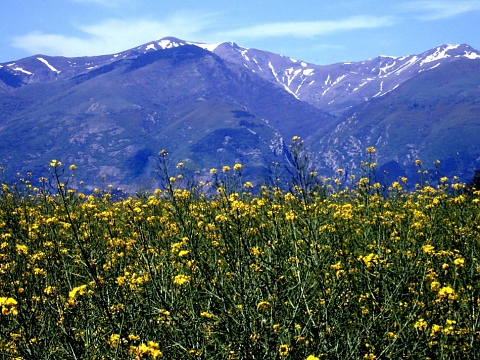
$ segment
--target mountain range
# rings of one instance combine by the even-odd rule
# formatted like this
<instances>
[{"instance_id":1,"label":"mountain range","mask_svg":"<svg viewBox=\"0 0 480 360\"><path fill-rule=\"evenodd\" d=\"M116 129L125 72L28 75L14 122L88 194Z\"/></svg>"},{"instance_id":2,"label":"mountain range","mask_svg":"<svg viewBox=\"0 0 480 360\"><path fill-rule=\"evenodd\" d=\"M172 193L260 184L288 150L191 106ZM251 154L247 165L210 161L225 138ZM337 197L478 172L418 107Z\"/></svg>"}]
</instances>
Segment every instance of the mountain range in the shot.
<instances>
[{"instance_id":1,"label":"mountain range","mask_svg":"<svg viewBox=\"0 0 480 360\"><path fill-rule=\"evenodd\" d=\"M360 62L318 65L256 49L243 48L234 43L206 44L190 42L168 37L115 54L90 57L70 58L39 55L0 64L0 166L4 167L8 181L13 174L31 172L41 177L47 172L46 166L53 158L79 166L77 177L93 187L104 181L128 190L150 189L158 184L156 157L159 151L165 149L170 152L173 162L182 161L190 169L206 177L210 168L243 163L245 175L259 182L268 175L271 164L289 165L288 142L295 135L302 137L319 174L330 177L340 168L356 172L367 147L375 145L378 170L392 181L401 176L417 178L415 160L422 159L427 169L435 170L431 164L439 159L441 176L458 176L466 182L480 164L480 52L467 45L442 45L421 54L400 57L382 56Z\"/></svg>"}]
</instances>

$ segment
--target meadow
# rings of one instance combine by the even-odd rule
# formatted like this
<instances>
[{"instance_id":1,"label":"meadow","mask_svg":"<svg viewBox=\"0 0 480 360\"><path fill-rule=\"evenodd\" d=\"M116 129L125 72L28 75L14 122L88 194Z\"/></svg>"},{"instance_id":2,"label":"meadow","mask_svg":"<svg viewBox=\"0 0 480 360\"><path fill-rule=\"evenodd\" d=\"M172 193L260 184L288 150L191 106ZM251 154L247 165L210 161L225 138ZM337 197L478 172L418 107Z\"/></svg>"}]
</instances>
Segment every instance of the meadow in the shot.
<instances>
[{"instance_id":1,"label":"meadow","mask_svg":"<svg viewBox=\"0 0 480 360\"><path fill-rule=\"evenodd\" d=\"M0 352L2 359L337 359L472 359L480 356L480 191L465 191L465 184L441 177L436 184L423 181L420 160L416 191L407 191L408 178L383 185L375 180L374 148L369 148L362 175L350 177L348 187L340 177L313 183L316 173L305 170L298 152L295 180L288 191L272 186L256 186L242 178L241 164L211 170L211 181L189 185L182 175L183 164L164 169L165 187L149 194L117 197L109 187L88 194L68 186L76 167L53 160L50 165L51 179L42 179L43 187L34 187L27 177L15 186L3 184L0 193Z\"/></svg>"}]
</instances>

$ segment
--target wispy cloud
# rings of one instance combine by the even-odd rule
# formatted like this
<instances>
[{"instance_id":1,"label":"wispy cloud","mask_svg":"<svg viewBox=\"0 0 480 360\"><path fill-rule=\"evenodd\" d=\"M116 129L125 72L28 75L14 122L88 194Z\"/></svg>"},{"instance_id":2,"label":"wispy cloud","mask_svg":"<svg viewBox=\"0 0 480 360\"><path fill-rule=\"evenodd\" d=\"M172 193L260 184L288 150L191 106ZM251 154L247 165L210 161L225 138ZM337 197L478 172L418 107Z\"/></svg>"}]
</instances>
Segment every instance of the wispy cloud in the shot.
<instances>
[{"instance_id":1,"label":"wispy cloud","mask_svg":"<svg viewBox=\"0 0 480 360\"><path fill-rule=\"evenodd\" d=\"M77 26L77 30L81 31L81 36L69 36L61 34L50 34L38 31L13 38L11 44L15 47L25 50L31 53L39 53L69 56L94 55L113 53L136 46L140 44L167 36L174 36L189 40L195 40L200 33L209 27L214 20L214 16L208 15L202 16L190 14L177 14L164 21L156 21L140 19L130 20L108 19L96 24Z\"/></svg>"},{"instance_id":2,"label":"wispy cloud","mask_svg":"<svg viewBox=\"0 0 480 360\"><path fill-rule=\"evenodd\" d=\"M69 1L80 3L92 3L97 4L108 7L115 7L126 4L130 3L130 1L126 0L71 0Z\"/></svg>"},{"instance_id":3,"label":"wispy cloud","mask_svg":"<svg viewBox=\"0 0 480 360\"><path fill-rule=\"evenodd\" d=\"M276 22L258 25L226 31L221 33L222 36L228 38L255 38L278 37L294 37L305 38L347 31L362 29L384 27L394 25L397 21L392 17L355 16L336 21L320 21L298 22Z\"/></svg>"},{"instance_id":4,"label":"wispy cloud","mask_svg":"<svg viewBox=\"0 0 480 360\"><path fill-rule=\"evenodd\" d=\"M474 0L456 0L452 1L446 0L441 1L437 0L423 0L419 1L409 1L399 6L401 9L408 12L413 12L418 13L414 16L421 20L436 20L448 18L470 12L480 11L480 1Z\"/></svg>"}]
</instances>

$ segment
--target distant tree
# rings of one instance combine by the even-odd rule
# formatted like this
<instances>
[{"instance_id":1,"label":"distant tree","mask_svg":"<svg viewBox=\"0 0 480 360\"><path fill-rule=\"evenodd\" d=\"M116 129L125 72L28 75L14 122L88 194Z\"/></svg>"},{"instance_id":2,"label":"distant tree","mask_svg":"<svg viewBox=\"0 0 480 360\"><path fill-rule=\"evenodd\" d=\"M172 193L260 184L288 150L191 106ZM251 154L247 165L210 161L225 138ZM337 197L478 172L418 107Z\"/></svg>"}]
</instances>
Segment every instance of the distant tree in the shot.
<instances>
[{"instance_id":1,"label":"distant tree","mask_svg":"<svg viewBox=\"0 0 480 360\"><path fill-rule=\"evenodd\" d=\"M471 192L478 190L480 190L480 169L475 169L473 178L468 185L468 191Z\"/></svg>"}]
</instances>

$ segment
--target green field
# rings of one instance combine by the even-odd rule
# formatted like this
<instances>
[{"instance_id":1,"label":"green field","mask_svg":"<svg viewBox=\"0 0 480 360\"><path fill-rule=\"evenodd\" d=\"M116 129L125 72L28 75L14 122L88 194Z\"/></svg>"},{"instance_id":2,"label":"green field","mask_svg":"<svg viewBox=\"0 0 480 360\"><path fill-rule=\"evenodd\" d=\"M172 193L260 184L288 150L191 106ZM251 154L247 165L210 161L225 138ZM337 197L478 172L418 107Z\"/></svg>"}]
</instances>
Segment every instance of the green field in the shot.
<instances>
[{"instance_id":1,"label":"green field","mask_svg":"<svg viewBox=\"0 0 480 360\"><path fill-rule=\"evenodd\" d=\"M121 198L115 197L109 187L86 194L67 185L75 169L51 161L51 179L44 179L44 187L34 188L26 177L15 186L3 184L0 194L0 350L1 359L297 359L471 359L480 357L480 192L465 192L465 185L443 177L437 185L419 182L416 191L405 191L407 178L385 186L375 181L375 164L364 162L364 175L350 178L348 188L337 179L323 179L321 186L309 186L308 174L297 173L297 186L286 192L274 186L255 187L242 178L240 164L212 172L212 181L186 187L181 165L167 172L166 187L153 193Z\"/></svg>"}]
</instances>

